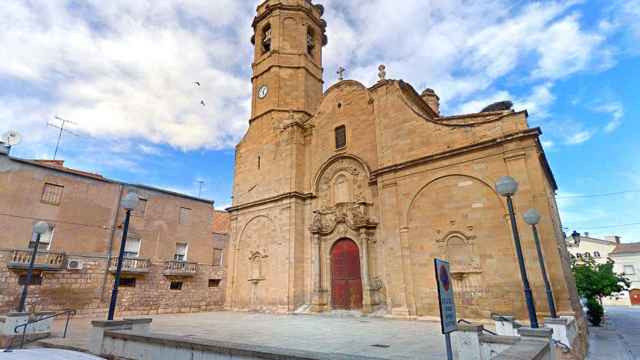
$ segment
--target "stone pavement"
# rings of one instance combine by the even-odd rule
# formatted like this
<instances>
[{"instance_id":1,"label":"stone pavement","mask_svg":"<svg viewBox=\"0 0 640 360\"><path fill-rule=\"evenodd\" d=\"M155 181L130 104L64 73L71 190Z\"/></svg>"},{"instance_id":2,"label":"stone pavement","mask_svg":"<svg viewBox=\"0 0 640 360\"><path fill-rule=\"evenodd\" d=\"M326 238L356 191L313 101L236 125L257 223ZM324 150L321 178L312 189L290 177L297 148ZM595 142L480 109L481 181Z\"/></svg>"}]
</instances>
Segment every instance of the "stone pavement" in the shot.
<instances>
[{"instance_id":1,"label":"stone pavement","mask_svg":"<svg viewBox=\"0 0 640 360\"><path fill-rule=\"evenodd\" d=\"M394 320L377 318L342 316L337 317L317 315L279 315L227 312L144 316L153 318L152 332L182 336L250 344L319 352L366 356L387 359L441 359L445 357L444 340L440 332L440 326L438 322ZM54 340L48 342L58 345L66 344L81 348L86 346L90 319L77 319L72 322L69 341ZM64 323L55 323L57 331L63 327Z\"/></svg>"},{"instance_id":2,"label":"stone pavement","mask_svg":"<svg viewBox=\"0 0 640 360\"><path fill-rule=\"evenodd\" d=\"M589 327L590 335L589 339L590 345L588 360L640 360L640 308L622 307L606 307L606 313L607 323L602 327Z\"/></svg>"}]
</instances>

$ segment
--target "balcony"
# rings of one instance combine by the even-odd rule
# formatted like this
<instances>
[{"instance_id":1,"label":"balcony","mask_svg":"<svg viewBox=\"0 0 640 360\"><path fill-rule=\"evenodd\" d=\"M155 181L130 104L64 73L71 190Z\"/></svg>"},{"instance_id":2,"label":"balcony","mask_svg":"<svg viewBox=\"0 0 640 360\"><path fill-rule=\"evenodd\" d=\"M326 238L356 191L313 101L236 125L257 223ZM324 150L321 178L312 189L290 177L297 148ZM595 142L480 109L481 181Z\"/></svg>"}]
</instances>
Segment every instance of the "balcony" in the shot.
<instances>
[{"instance_id":1,"label":"balcony","mask_svg":"<svg viewBox=\"0 0 640 360\"><path fill-rule=\"evenodd\" d=\"M125 274L136 275L143 275L149 272L150 267L151 263L149 259L137 258L124 258L123 260L121 273ZM118 259L118 257L111 258L109 269L110 273L115 273L117 269L117 263Z\"/></svg>"},{"instance_id":2,"label":"balcony","mask_svg":"<svg viewBox=\"0 0 640 360\"><path fill-rule=\"evenodd\" d=\"M65 267L65 253L59 253L43 251L38 251L34 264L34 270L45 271L62 271ZM13 250L7 266L9 269L16 270L28 270L31 259L33 250Z\"/></svg>"},{"instance_id":3,"label":"balcony","mask_svg":"<svg viewBox=\"0 0 640 360\"><path fill-rule=\"evenodd\" d=\"M181 261L177 261L173 260L174 261L169 261L165 262L165 267L162 275L169 276L195 276L198 270L198 264L194 263Z\"/></svg>"}]
</instances>

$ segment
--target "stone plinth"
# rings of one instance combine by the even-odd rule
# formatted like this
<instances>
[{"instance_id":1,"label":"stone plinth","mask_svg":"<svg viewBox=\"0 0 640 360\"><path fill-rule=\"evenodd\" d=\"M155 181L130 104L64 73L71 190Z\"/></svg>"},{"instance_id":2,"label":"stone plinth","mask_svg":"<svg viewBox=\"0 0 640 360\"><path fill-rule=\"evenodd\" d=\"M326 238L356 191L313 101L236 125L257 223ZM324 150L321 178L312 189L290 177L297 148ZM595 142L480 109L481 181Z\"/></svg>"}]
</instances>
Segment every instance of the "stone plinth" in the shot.
<instances>
[{"instance_id":1,"label":"stone plinth","mask_svg":"<svg viewBox=\"0 0 640 360\"><path fill-rule=\"evenodd\" d=\"M89 351L94 354L100 356L103 352L103 340L105 331L128 330L138 334L146 334L150 332L150 325L153 319L149 318L144 318L140 319L133 319L97 321L91 321L92 328L90 329L89 340Z\"/></svg>"}]
</instances>

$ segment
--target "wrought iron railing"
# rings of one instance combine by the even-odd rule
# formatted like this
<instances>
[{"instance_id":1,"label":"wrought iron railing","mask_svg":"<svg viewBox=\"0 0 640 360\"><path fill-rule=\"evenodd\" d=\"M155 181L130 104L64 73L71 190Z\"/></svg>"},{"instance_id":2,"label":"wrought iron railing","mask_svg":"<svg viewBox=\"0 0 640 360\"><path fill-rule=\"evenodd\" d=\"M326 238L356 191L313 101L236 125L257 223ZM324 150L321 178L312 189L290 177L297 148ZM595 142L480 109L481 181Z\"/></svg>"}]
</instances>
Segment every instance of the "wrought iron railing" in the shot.
<instances>
[{"instance_id":1,"label":"wrought iron railing","mask_svg":"<svg viewBox=\"0 0 640 360\"><path fill-rule=\"evenodd\" d=\"M61 253L44 251L38 251L35 259L34 268L42 270L63 270L65 265L65 254ZM13 250L8 265L9 268L25 269L28 268L30 263L33 252L33 250Z\"/></svg>"},{"instance_id":2,"label":"wrought iron railing","mask_svg":"<svg viewBox=\"0 0 640 360\"><path fill-rule=\"evenodd\" d=\"M484 325L479 325L481 330L491 335L497 336L498 334L492 331L485 328ZM459 319L458 322L458 324L463 323L469 325L477 325L464 319Z\"/></svg>"},{"instance_id":3,"label":"wrought iron railing","mask_svg":"<svg viewBox=\"0 0 640 360\"><path fill-rule=\"evenodd\" d=\"M72 316L77 314L77 311L73 309L68 309L57 313L29 320L25 323L19 325L14 328L14 333L18 334L18 330L22 328L22 331L20 345L20 349L24 348L25 339L28 326L36 323L42 321L57 317L62 315L66 315L66 319L64 331L63 338L66 338L68 330L69 323ZM11 352L11 351L15 337L12 337L10 342L6 349L2 352Z\"/></svg>"},{"instance_id":4,"label":"wrought iron railing","mask_svg":"<svg viewBox=\"0 0 640 360\"><path fill-rule=\"evenodd\" d=\"M165 267L163 273L166 275L195 275L198 270L198 265L197 263L181 261L173 260L171 261L165 261Z\"/></svg>"},{"instance_id":5,"label":"wrought iron railing","mask_svg":"<svg viewBox=\"0 0 640 360\"><path fill-rule=\"evenodd\" d=\"M150 267L151 263L149 259L137 258L124 258L122 264L122 271L127 272L144 273L148 272ZM118 257L113 257L110 261L109 271L115 272L117 268Z\"/></svg>"}]
</instances>

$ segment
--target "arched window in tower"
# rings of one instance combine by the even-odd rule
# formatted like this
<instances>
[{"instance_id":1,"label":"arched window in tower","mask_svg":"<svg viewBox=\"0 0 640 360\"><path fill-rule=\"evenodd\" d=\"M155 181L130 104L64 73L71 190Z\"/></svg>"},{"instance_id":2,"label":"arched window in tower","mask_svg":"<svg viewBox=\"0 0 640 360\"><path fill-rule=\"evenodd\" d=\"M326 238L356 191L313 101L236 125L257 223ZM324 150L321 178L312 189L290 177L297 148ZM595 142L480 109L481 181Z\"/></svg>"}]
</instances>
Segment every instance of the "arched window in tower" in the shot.
<instances>
[{"instance_id":1,"label":"arched window in tower","mask_svg":"<svg viewBox=\"0 0 640 360\"><path fill-rule=\"evenodd\" d=\"M315 39L314 32L312 28L308 28L306 39L307 45L307 51L309 55L313 55L313 53L315 46Z\"/></svg>"},{"instance_id":2,"label":"arched window in tower","mask_svg":"<svg viewBox=\"0 0 640 360\"><path fill-rule=\"evenodd\" d=\"M335 145L336 149L341 149L345 147L346 145L346 126L342 125L335 128Z\"/></svg>"},{"instance_id":3,"label":"arched window in tower","mask_svg":"<svg viewBox=\"0 0 640 360\"><path fill-rule=\"evenodd\" d=\"M272 41L272 29L270 24L266 24L263 29L262 39L262 43L263 53L265 53L271 51Z\"/></svg>"}]
</instances>

